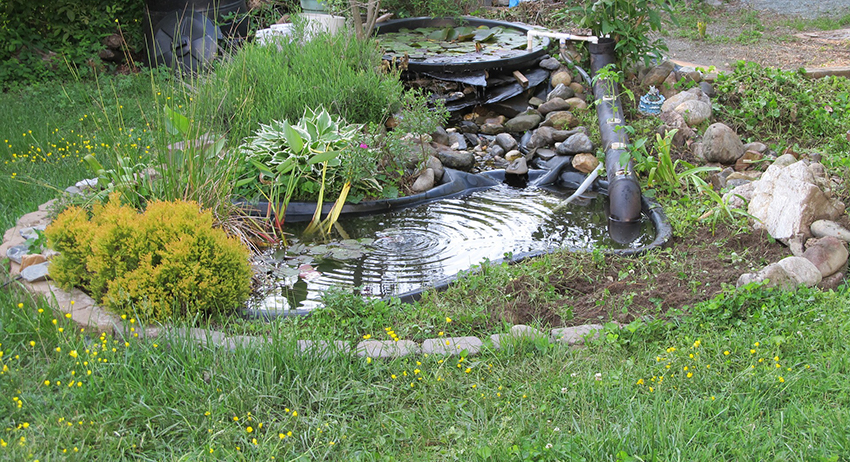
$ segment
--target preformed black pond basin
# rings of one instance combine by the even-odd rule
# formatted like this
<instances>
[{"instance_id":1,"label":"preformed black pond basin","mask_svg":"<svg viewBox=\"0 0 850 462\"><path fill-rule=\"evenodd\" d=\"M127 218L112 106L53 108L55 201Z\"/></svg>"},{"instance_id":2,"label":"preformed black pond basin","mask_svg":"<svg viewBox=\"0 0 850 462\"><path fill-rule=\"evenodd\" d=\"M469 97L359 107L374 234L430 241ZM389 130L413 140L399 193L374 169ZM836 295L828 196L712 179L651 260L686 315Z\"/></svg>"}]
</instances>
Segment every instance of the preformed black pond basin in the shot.
<instances>
[{"instance_id":1,"label":"preformed black pond basin","mask_svg":"<svg viewBox=\"0 0 850 462\"><path fill-rule=\"evenodd\" d=\"M503 172L474 175L452 172L457 175L491 179L492 187L477 187L436 200L425 198L417 205L394 208L390 212L344 215L328 240L320 243L309 243L291 239L289 248L270 249L262 258L267 277L264 287L252 300L248 315L270 317L305 314L320 306L323 294L331 288L356 290L364 296L414 298L423 290L444 287L461 273L487 261L515 260L561 249L588 251L598 248L617 253L636 253L664 243L669 237L669 229L662 211L645 200L645 213L639 222L632 224L628 242L619 242L611 237L606 209L607 197L600 192L589 192L564 207L562 202L574 191L557 185L533 186L534 174L528 187L512 187L503 181ZM295 223L292 228L296 236L300 230Z\"/></svg>"}]
</instances>

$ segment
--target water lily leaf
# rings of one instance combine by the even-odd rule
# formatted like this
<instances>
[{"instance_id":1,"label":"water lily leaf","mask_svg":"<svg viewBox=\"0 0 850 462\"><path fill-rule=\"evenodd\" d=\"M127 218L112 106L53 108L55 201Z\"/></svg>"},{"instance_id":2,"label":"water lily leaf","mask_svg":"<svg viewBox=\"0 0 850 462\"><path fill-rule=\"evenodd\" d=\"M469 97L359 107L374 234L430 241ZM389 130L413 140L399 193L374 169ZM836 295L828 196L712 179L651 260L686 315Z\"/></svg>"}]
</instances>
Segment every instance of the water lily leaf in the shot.
<instances>
[{"instance_id":1,"label":"water lily leaf","mask_svg":"<svg viewBox=\"0 0 850 462\"><path fill-rule=\"evenodd\" d=\"M316 256L320 256L325 255L330 252L331 249L326 245L318 245L309 248L309 253L312 255Z\"/></svg>"},{"instance_id":2,"label":"water lily leaf","mask_svg":"<svg viewBox=\"0 0 850 462\"><path fill-rule=\"evenodd\" d=\"M474 37L475 33L475 29L471 27L467 26L464 26L455 28L456 40L461 41L466 41L470 40Z\"/></svg>"},{"instance_id":3,"label":"water lily leaf","mask_svg":"<svg viewBox=\"0 0 850 462\"><path fill-rule=\"evenodd\" d=\"M440 29L430 33L427 37L430 40L439 41L443 41L447 39L449 28Z\"/></svg>"},{"instance_id":4,"label":"water lily leaf","mask_svg":"<svg viewBox=\"0 0 850 462\"><path fill-rule=\"evenodd\" d=\"M445 40L450 41L456 40L458 36L456 29L447 27L445 30L446 34L446 36Z\"/></svg>"},{"instance_id":5,"label":"water lily leaf","mask_svg":"<svg viewBox=\"0 0 850 462\"><path fill-rule=\"evenodd\" d=\"M287 266L283 266L275 269L274 272L275 276L282 278L287 278L294 277L298 276L301 272L298 268Z\"/></svg>"},{"instance_id":6,"label":"water lily leaf","mask_svg":"<svg viewBox=\"0 0 850 462\"><path fill-rule=\"evenodd\" d=\"M364 255L360 250L341 247L333 250L330 254L329 258L342 261L356 259L360 258Z\"/></svg>"}]
</instances>

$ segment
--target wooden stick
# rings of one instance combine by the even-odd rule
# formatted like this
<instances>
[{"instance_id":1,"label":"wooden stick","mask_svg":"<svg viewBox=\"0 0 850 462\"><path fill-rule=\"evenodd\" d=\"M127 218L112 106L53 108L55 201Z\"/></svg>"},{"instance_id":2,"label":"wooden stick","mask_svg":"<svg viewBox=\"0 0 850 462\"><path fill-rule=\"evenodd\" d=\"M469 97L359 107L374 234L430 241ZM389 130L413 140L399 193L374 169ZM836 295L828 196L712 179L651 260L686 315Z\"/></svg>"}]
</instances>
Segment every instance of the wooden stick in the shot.
<instances>
[{"instance_id":1,"label":"wooden stick","mask_svg":"<svg viewBox=\"0 0 850 462\"><path fill-rule=\"evenodd\" d=\"M519 71L517 70L512 72L514 77L517 81L523 88L527 88L529 84L529 80Z\"/></svg>"}]
</instances>

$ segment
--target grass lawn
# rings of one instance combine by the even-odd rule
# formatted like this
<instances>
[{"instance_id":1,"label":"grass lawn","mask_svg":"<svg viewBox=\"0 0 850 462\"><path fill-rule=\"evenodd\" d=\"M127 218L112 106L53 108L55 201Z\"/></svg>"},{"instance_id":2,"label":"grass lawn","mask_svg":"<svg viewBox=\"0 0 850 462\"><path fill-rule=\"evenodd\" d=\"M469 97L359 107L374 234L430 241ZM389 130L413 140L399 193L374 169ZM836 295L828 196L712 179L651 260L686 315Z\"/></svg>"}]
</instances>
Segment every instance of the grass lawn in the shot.
<instances>
[{"instance_id":1,"label":"grass lawn","mask_svg":"<svg viewBox=\"0 0 850 462\"><path fill-rule=\"evenodd\" d=\"M621 330L609 328L602 337L577 350L540 341L514 344L473 357L416 356L394 360L338 356L325 359L297 354L295 332L278 323L263 329L271 343L261 348L239 348L233 351L204 347L172 330L153 340L134 335L145 329L133 321L124 336L92 336L12 284L0 291L0 459L5 460L457 460L563 460L612 461L727 460L836 461L850 458L850 352L845 336L850 327L850 292L845 286L833 293L807 289L785 292L756 288L732 289L662 320L636 322ZM80 157L92 152L105 164L118 144L143 157L154 137L148 125L158 105L167 104L157 90L158 76L111 77L98 83L46 84L0 95L5 117L0 118L0 224L4 230L65 187L93 174L87 171ZM514 276L539 270L533 261L509 267ZM656 256L648 255L634 260L649 267ZM476 291L490 290L484 277Z\"/></svg>"}]
</instances>

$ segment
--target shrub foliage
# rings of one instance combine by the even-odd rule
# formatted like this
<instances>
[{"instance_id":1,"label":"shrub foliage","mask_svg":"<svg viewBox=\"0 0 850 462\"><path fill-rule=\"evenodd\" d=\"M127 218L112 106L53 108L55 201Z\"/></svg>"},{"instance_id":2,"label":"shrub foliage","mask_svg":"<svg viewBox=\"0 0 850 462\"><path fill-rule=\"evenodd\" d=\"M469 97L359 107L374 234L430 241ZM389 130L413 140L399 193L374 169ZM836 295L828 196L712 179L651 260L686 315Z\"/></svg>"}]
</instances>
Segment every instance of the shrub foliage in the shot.
<instances>
[{"instance_id":1,"label":"shrub foliage","mask_svg":"<svg viewBox=\"0 0 850 462\"><path fill-rule=\"evenodd\" d=\"M251 270L248 261L248 251L238 242L212 226L213 218L209 212L200 212L197 203L181 201L152 201L143 214L130 207L122 205L117 195L113 195L106 204L94 206L90 214L80 208L72 207L61 213L45 232L50 246L60 253L51 264L51 275L61 287L80 287L110 310L119 314L133 314L146 319L163 321L191 317L197 314L208 316L223 315L236 309L246 300L250 290Z\"/></svg>"}]
</instances>

